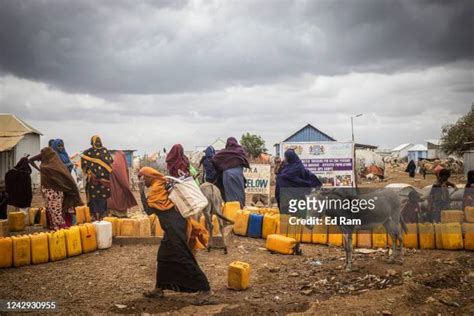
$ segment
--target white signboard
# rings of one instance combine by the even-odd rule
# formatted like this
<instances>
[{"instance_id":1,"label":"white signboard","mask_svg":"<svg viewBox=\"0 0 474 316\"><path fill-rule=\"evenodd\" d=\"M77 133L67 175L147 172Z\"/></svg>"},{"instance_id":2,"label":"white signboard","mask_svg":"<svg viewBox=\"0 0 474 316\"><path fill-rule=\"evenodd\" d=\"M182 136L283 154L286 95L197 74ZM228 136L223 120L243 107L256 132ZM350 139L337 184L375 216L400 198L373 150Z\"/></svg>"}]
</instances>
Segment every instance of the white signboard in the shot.
<instances>
[{"instance_id":1,"label":"white signboard","mask_svg":"<svg viewBox=\"0 0 474 316\"><path fill-rule=\"evenodd\" d=\"M353 187L355 183L354 170L354 147L352 142L296 142L292 143L288 142L283 142L280 146L282 159L284 156L284 152L290 148L294 149L307 169L314 173L323 184L324 186L345 187Z\"/></svg>"},{"instance_id":2,"label":"white signboard","mask_svg":"<svg viewBox=\"0 0 474 316\"><path fill-rule=\"evenodd\" d=\"M244 176L246 179L246 187L245 192L253 194L263 194L270 195L270 188L271 166L268 164L250 164L250 169L244 168Z\"/></svg>"}]
</instances>

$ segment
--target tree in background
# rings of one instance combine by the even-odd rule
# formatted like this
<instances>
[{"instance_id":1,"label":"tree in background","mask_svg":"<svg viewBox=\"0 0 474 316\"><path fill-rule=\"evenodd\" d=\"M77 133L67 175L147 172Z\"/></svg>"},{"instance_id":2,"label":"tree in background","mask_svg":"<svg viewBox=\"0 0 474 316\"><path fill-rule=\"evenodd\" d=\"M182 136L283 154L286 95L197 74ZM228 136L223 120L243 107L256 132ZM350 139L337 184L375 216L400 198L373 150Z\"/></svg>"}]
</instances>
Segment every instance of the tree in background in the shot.
<instances>
[{"instance_id":1,"label":"tree in background","mask_svg":"<svg viewBox=\"0 0 474 316\"><path fill-rule=\"evenodd\" d=\"M266 153L268 151L265 147L265 142L261 137L257 135L251 134L247 132L247 133L243 134L240 141L241 144L247 153L253 158L258 158L262 153Z\"/></svg>"},{"instance_id":2,"label":"tree in background","mask_svg":"<svg viewBox=\"0 0 474 316\"><path fill-rule=\"evenodd\" d=\"M461 156L469 147L465 144L469 142L474 142L474 104L472 110L468 113L460 118L458 120L455 124L450 124L443 126L442 131L441 142L441 146L442 150L448 154L455 154Z\"/></svg>"}]
</instances>

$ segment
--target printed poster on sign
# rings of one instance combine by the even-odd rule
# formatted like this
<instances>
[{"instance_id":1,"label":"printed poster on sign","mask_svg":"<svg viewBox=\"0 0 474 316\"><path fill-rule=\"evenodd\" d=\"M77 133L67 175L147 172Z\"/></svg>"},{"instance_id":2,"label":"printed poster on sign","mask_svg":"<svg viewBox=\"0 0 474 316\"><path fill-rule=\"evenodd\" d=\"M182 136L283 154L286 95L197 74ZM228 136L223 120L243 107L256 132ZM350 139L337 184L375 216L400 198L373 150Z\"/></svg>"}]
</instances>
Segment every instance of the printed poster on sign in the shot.
<instances>
[{"instance_id":1,"label":"printed poster on sign","mask_svg":"<svg viewBox=\"0 0 474 316\"><path fill-rule=\"evenodd\" d=\"M355 182L354 171L354 150L352 142L299 142L289 143L282 143L280 147L282 151L281 155L283 158L285 150L292 148L297 153L305 167L315 174L323 184L324 186L343 187L353 187Z\"/></svg>"},{"instance_id":2,"label":"printed poster on sign","mask_svg":"<svg viewBox=\"0 0 474 316\"><path fill-rule=\"evenodd\" d=\"M246 179L246 188L244 192L254 194L263 194L270 195L270 186L271 166L268 164L250 164L250 169L244 168L244 176Z\"/></svg>"}]
</instances>

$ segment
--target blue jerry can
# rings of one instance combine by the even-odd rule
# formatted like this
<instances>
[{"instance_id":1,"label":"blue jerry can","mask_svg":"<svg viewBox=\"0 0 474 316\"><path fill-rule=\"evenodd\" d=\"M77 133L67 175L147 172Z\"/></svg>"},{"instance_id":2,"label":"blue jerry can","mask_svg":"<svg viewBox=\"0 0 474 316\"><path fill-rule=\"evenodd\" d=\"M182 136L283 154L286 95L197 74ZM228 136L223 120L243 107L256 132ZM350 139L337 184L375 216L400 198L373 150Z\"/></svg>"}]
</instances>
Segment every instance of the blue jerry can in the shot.
<instances>
[{"instance_id":1,"label":"blue jerry can","mask_svg":"<svg viewBox=\"0 0 474 316\"><path fill-rule=\"evenodd\" d=\"M249 219L248 230L247 235L250 237L257 238L261 238L262 234L263 215L257 214L251 214Z\"/></svg>"}]
</instances>

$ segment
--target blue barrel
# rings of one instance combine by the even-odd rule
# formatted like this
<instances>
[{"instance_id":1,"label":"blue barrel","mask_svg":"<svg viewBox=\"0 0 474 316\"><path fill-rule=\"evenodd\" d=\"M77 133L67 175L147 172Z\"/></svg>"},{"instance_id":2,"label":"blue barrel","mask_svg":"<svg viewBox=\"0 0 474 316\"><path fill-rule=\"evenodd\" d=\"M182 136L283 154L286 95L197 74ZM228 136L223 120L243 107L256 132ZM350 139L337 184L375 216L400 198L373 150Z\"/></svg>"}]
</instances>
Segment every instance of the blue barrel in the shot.
<instances>
[{"instance_id":1,"label":"blue barrel","mask_svg":"<svg viewBox=\"0 0 474 316\"><path fill-rule=\"evenodd\" d=\"M257 238L261 238L262 234L263 215L257 214L251 214L249 218L248 228L247 235L250 237Z\"/></svg>"}]
</instances>

